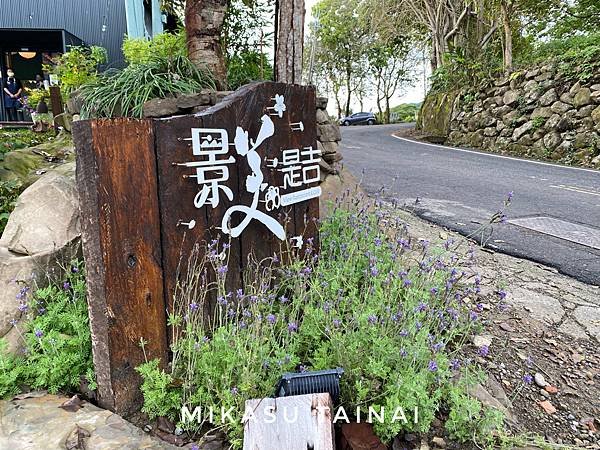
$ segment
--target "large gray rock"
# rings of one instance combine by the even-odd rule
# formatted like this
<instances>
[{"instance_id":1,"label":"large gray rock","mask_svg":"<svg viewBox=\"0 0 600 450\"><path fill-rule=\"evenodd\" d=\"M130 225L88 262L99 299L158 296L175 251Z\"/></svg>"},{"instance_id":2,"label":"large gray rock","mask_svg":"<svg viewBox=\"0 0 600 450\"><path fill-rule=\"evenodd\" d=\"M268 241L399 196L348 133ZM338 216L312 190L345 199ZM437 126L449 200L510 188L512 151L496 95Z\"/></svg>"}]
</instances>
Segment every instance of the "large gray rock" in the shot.
<instances>
[{"instance_id":1,"label":"large gray rock","mask_svg":"<svg viewBox=\"0 0 600 450\"><path fill-rule=\"evenodd\" d=\"M177 97L176 102L176 106L181 109L191 109L200 106L206 106L211 104L211 96L209 91L204 91L199 93L185 94L181 94Z\"/></svg>"},{"instance_id":2,"label":"large gray rock","mask_svg":"<svg viewBox=\"0 0 600 450\"><path fill-rule=\"evenodd\" d=\"M576 93L573 98L573 105L577 108L587 105L592 104L591 95L591 90L588 88L580 88Z\"/></svg>"},{"instance_id":3,"label":"large gray rock","mask_svg":"<svg viewBox=\"0 0 600 450\"><path fill-rule=\"evenodd\" d=\"M161 440L146 433L121 417L109 411L101 409L91 403L83 402L83 407L75 412L71 412L59 407L69 398L55 395L40 396L34 393L22 399L6 400L0 401L0 415L2 422L0 429L0 449L25 450L43 449L48 450L81 449L92 450L117 450L134 449L157 450L176 450L180 448Z\"/></svg>"},{"instance_id":4,"label":"large gray rock","mask_svg":"<svg viewBox=\"0 0 600 450\"><path fill-rule=\"evenodd\" d=\"M62 274L62 267L68 267L68 262L79 254L79 239L80 235L78 201L75 186L74 162L46 174L24 191L17 202L16 208L11 215L0 243L0 338L4 338L8 343L8 352L16 352L22 344L20 340L19 323L28 311L22 308L24 297L23 288L28 287L32 289L45 287L49 281Z\"/></svg>"},{"instance_id":5,"label":"large gray rock","mask_svg":"<svg viewBox=\"0 0 600 450\"><path fill-rule=\"evenodd\" d=\"M337 124L317 124L317 139L322 142L336 142L341 140L341 135L339 127Z\"/></svg>"},{"instance_id":6,"label":"large gray rock","mask_svg":"<svg viewBox=\"0 0 600 450\"><path fill-rule=\"evenodd\" d=\"M553 113L551 109L547 107L537 107L533 112L531 116L532 119L541 118L547 118L552 117Z\"/></svg>"},{"instance_id":7,"label":"large gray rock","mask_svg":"<svg viewBox=\"0 0 600 450\"><path fill-rule=\"evenodd\" d=\"M544 146L548 149L550 150L554 150L562 141L562 139L561 135L557 132L552 132L547 134L546 134L543 139Z\"/></svg>"},{"instance_id":8,"label":"large gray rock","mask_svg":"<svg viewBox=\"0 0 600 450\"><path fill-rule=\"evenodd\" d=\"M317 124L326 124L330 122L330 120L329 116L326 111L326 110L321 109L317 109L316 114L316 118Z\"/></svg>"},{"instance_id":9,"label":"large gray rock","mask_svg":"<svg viewBox=\"0 0 600 450\"><path fill-rule=\"evenodd\" d=\"M328 98L326 97L317 97L316 100L316 108L326 110L328 102Z\"/></svg>"},{"instance_id":10,"label":"large gray rock","mask_svg":"<svg viewBox=\"0 0 600 450\"><path fill-rule=\"evenodd\" d=\"M503 97L503 103L508 106L512 105L516 103L519 97L519 92L512 90L510 90L505 93Z\"/></svg>"},{"instance_id":11,"label":"large gray rock","mask_svg":"<svg viewBox=\"0 0 600 450\"><path fill-rule=\"evenodd\" d=\"M557 101L558 99L557 93L556 93L555 89L550 89L539 98L539 102L541 106L548 106Z\"/></svg>"},{"instance_id":12,"label":"large gray rock","mask_svg":"<svg viewBox=\"0 0 600 450\"><path fill-rule=\"evenodd\" d=\"M597 126L600 126L600 106L598 106L592 111L591 116Z\"/></svg>"},{"instance_id":13,"label":"large gray rock","mask_svg":"<svg viewBox=\"0 0 600 450\"><path fill-rule=\"evenodd\" d=\"M53 171L47 173L23 192L19 198L15 208L10 216L4 232L0 240L0 247L5 247L12 252L23 255L33 255L58 250L78 239L80 235L78 200L75 179L75 162L64 165Z\"/></svg>"},{"instance_id":14,"label":"large gray rock","mask_svg":"<svg viewBox=\"0 0 600 450\"><path fill-rule=\"evenodd\" d=\"M179 109L176 98L168 98L164 99L153 99L146 102L143 106L143 116L147 118L156 118L170 116L174 115L179 113Z\"/></svg>"},{"instance_id":15,"label":"large gray rock","mask_svg":"<svg viewBox=\"0 0 600 450\"><path fill-rule=\"evenodd\" d=\"M322 155L337 153L339 150L339 144L336 142L325 142L317 141L317 148L322 151L321 152Z\"/></svg>"},{"instance_id":16,"label":"large gray rock","mask_svg":"<svg viewBox=\"0 0 600 450\"><path fill-rule=\"evenodd\" d=\"M556 101L556 102L552 104L550 108L554 113L559 114L563 114L572 108L572 105L565 103L561 101Z\"/></svg>"},{"instance_id":17,"label":"large gray rock","mask_svg":"<svg viewBox=\"0 0 600 450\"><path fill-rule=\"evenodd\" d=\"M513 140L518 140L524 135L530 131L534 126L534 125L533 121L527 121L526 123L514 130L513 135Z\"/></svg>"}]
</instances>

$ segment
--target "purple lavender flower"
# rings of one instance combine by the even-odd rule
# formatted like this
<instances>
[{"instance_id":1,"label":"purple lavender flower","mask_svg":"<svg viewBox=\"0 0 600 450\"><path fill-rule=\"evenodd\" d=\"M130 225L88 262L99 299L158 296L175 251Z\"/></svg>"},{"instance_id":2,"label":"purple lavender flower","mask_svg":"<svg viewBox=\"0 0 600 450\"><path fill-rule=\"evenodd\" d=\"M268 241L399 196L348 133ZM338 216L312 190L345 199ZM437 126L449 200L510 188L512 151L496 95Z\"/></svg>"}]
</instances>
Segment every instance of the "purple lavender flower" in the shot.
<instances>
[{"instance_id":1,"label":"purple lavender flower","mask_svg":"<svg viewBox=\"0 0 600 450\"><path fill-rule=\"evenodd\" d=\"M199 446L196 444L192 444L191 448L189 449L192 450L200 450Z\"/></svg>"},{"instance_id":2,"label":"purple lavender flower","mask_svg":"<svg viewBox=\"0 0 600 450\"><path fill-rule=\"evenodd\" d=\"M43 335L43 331L39 329L36 329L34 333L37 338L41 338Z\"/></svg>"},{"instance_id":3,"label":"purple lavender flower","mask_svg":"<svg viewBox=\"0 0 600 450\"><path fill-rule=\"evenodd\" d=\"M532 384L533 380L533 379L532 375L529 374L525 374L523 377L523 381L527 384Z\"/></svg>"},{"instance_id":4,"label":"purple lavender flower","mask_svg":"<svg viewBox=\"0 0 600 450\"><path fill-rule=\"evenodd\" d=\"M71 284L68 282L64 282L63 285L63 289L65 290L69 290L71 288Z\"/></svg>"},{"instance_id":5,"label":"purple lavender flower","mask_svg":"<svg viewBox=\"0 0 600 450\"><path fill-rule=\"evenodd\" d=\"M13 327L17 325L18 323L19 322L15 319L11 319L13 320L10 320L10 323Z\"/></svg>"},{"instance_id":6,"label":"purple lavender flower","mask_svg":"<svg viewBox=\"0 0 600 450\"><path fill-rule=\"evenodd\" d=\"M376 247L380 247L382 243L382 241L378 236L376 239L375 237L374 243Z\"/></svg>"},{"instance_id":7,"label":"purple lavender flower","mask_svg":"<svg viewBox=\"0 0 600 450\"><path fill-rule=\"evenodd\" d=\"M26 297L27 294L30 289L28 286L23 286L17 294L16 297L16 299L21 300Z\"/></svg>"},{"instance_id":8,"label":"purple lavender flower","mask_svg":"<svg viewBox=\"0 0 600 450\"><path fill-rule=\"evenodd\" d=\"M436 362L432 360L431 360L428 365L428 370L432 372L436 372L438 370L438 366Z\"/></svg>"},{"instance_id":9,"label":"purple lavender flower","mask_svg":"<svg viewBox=\"0 0 600 450\"><path fill-rule=\"evenodd\" d=\"M307 266L303 268L300 273L302 274L300 275L306 276L310 275L312 272L312 268Z\"/></svg>"},{"instance_id":10,"label":"purple lavender flower","mask_svg":"<svg viewBox=\"0 0 600 450\"><path fill-rule=\"evenodd\" d=\"M223 275L227 273L228 269L229 268L225 265L222 265L217 268L217 272L219 275Z\"/></svg>"},{"instance_id":11,"label":"purple lavender flower","mask_svg":"<svg viewBox=\"0 0 600 450\"><path fill-rule=\"evenodd\" d=\"M434 287L430 289L430 293L435 296L437 295L439 291L438 288Z\"/></svg>"},{"instance_id":12,"label":"purple lavender flower","mask_svg":"<svg viewBox=\"0 0 600 450\"><path fill-rule=\"evenodd\" d=\"M379 273L379 271L376 266L371 266L370 272L372 276L376 277Z\"/></svg>"},{"instance_id":13,"label":"purple lavender flower","mask_svg":"<svg viewBox=\"0 0 600 450\"><path fill-rule=\"evenodd\" d=\"M500 300L504 300L506 298L507 294L504 290L499 290L498 292L497 290L498 297L499 295Z\"/></svg>"},{"instance_id":14,"label":"purple lavender flower","mask_svg":"<svg viewBox=\"0 0 600 450\"><path fill-rule=\"evenodd\" d=\"M368 316L368 323L372 325L375 325L378 321L378 319L376 315L373 314Z\"/></svg>"},{"instance_id":15,"label":"purple lavender flower","mask_svg":"<svg viewBox=\"0 0 600 450\"><path fill-rule=\"evenodd\" d=\"M199 305L197 303L193 302L189 305L190 310L195 311L197 311L199 309Z\"/></svg>"},{"instance_id":16,"label":"purple lavender flower","mask_svg":"<svg viewBox=\"0 0 600 450\"><path fill-rule=\"evenodd\" d=\"M400 351L400 356L404 358L406 357L408 353L407 352L403 347Z\"/></svg>"},{"instance_id":17,"label":"purple lavender flower","mask_svg":"<svg viewBox=\"0 0 600 450\"><path fill-rule=\"evenodd\" d=\"M288 325L288 331L291 333L293 333L297 331L298 330L298 326L296 322L289 322Z\"/></svg>"},{"instance_id":18,"label":"purple lavender flower","mask_svg":"<svg viewBox=\"0 0 600 450\"><path fill-rule=\"evenodd\" d=\"M479 349L478 354L483 357L487 357L489 353L489 347L486 345L482 345Z\"/></svg>"},{"instance_id":19,"label":"purple lavender flower","mask_svg":"<svg viewBox=\"0 0 600 450\"><path fill-rule=\"evenodd\" d=\"M508 202L512 201L514 194L513 190L512 192L511 190L507 195L507 200Z\"/></svg>"},{"instance_id":20,"label":"purple lavender flower","mask_svg":"<svg viewBox=\"0 0 600 450\"><path fill-rule=\"evenodd\" d=\"M416 312L423 312L427 310L428 306L428 305L423 302L420 302L415 309Z\"/></svg>"},{"instance_id":21,"label":"purple lavender flower","mask_svg":"<svg viewBox=\"0 0 600 450\"><path fill-rule=\"evenodd\" d=\"M24 312L28 310L28 305L24 303L20 303L22 304L19 304L18 309L20 312Z\"/></svg>"},{"instance_id":22,"label":"purple lavender flower","mask_svg":"<svg viewBox=\"0 0 600 450\"><path fill-rule=\"evenodd\" d=\"M404 287L407 287L411 285L412 283L413 282L409 279L407 278L405 279L404 279L403 283Z\"/></svg>"},{"instance_id":23,"label":"purple lavender flower","mask_svg":"<svg viewBox=\"0 0 600 450\"><path fill-rule=\"evenodd\" d=\"M289 302L289 300L285 295L284 297L283 295L279 297L280 302L284 304Z\"/></svg>"},{"instance_id":24,"label":"purple lavender flower","mask_svg":"<svg viewBox=\"0 0 600 450\"><path fill-rule=\"evenodd\" d=\"M275 315L273 314L268 314L266 318L267 322L271 324L274 324L276 321L277 320Z\"/></svg>"},{"instance_id":25,"label":"purple lavender flower","mask_svg":"<svg viewBox=\"0 0 600 450\"><path fill-rule=\"evenodd\" d=\"M333 319L333 325L335 328L339 328L341 325L341 320L337 319Z\"/></svg>"},{"instance_id":26,"label":"purple lavender flower","mask_svg":"<svg viewBox=\"0 0 600 450\"><path fill-rule=\"evenodd\" d=\"M77 273L79 272L79 268L75 266L71 266L71 272L73 273Z\"/></svg>"},{"instance_id":27,"label":"purple lavender flower","mask_svg":"<svg viewBox=\"0 0 600 450\"><path fill-rule=\"evenodd\" d=\"M432 351L435 353L439 352L440 350L444 348L444 344L440 342L433 345L432 346Z\"/></svg>"},{"instance_id":28,"label":"purple lavender flower","mask_svg":"<svg viewBox=\"0 0 600 450\"><path fill-rule=\"evenodd\" d=\"M409 335L408 331L404 330L401 330L403 331L399 331L401 332L399 333L401 337L407 337Z\"/></svg>"},{"instance_id":29,"label":"purple lavender flower","mask_svg":"<svg viewBox=\"0 0 600 450\"><path fill-rule=\"evenodd\" d=\"M236 395L237 395L239 391L238 392L238 388L234 386L230 389L230 393L235 396Z\"/></svg>"},{"instance_id":30,"label":"purple lavender flower","mask_svg":"<svg viewBox=\"0 0 600 450\"><path fill-rule=\"evenodd\" d=\"M460 368L460 361L457 359L452 359L450 362L450 366L451 370L456 371L458 371Z\"/></svg>"},{"instance_id":31,"label":"purple lavender flower","mask_svg":"<svg viewBox=\"0 0 600 450\"><path fill-rule=\"evenodd\" d=\"M469 317L471 321L476 321L478 318L478 314L474 311L470 311L469 313Z\"/></svg>"}]
</instances>

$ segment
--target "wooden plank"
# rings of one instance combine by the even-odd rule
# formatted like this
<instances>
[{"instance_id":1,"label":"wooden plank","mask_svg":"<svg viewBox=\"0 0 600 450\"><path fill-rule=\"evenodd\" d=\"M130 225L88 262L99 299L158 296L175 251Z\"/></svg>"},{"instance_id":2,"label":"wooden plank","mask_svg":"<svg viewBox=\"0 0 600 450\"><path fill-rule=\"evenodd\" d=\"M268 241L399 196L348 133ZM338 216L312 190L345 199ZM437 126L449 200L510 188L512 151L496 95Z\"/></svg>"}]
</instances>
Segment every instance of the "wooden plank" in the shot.
<instances>
[{"instance_id":1,"label":"wooden plank","mask_svg":"<svg viewBox=\"0 0 600 450\"><path fill-rule=\"evenodd\" d=\"M56 116L64 112L64 106L59 86L50 86L49 90L50 92L50 102L52 110L52 115Z\"/></svg>"},{"instance_id":2,"label":"wooden plank","mask_svg":"<svg viewBox=\"0 0 600 450\"><path fill-rule=\"evenodd\" d=\"M304 221L301 227L295 223L298 216L304 220L305 213L299 214L295 205L275 208L269 211L264 202L268 187L280 187L283 194L303 189L308 186L295 187L283 191L283 175L278 168L267 167L267 161L277 158L281 163L283 150L302 145L316 148L315 101L313 88L266 82L245 86L220 103L195 115L173 117L154 121L162 231L163 266L167 304L171 307L178 274L185 273L185 262L195 242L219 239L223 244L231 237L221 229L223 217L232 206L252 206L256 194L247 190L247 184L257 175L267 187L259 192L257 210L283 224L287 215L289 219L284 230L284 240L279 239L261 220L255 218L249 221L241 235L231 238L225 290L233 293L244 285L242 277L250 255L259 260L278 254L288 245L285 240L297 235L297 229L305 230ZM203 167L227 166L228 180L218 182L218 201L214 204L194 205L194 200L207 183L198 183L198 178L188 178L194 175L199 164ZM256 148L257 155L238 154L233 144L238 126L247 133L251 148L263 125L263 121L272 121L275 133ZM227 149L217 147L200 149L193 155L192 129L201 129L203 134L221 140L221 129L225 134ZM272 109L275 94L284 95L287 108L280 118ZM315 198L298 206L318 217L319 200ZM243 224L246 212L238 210L231 214L230 228ZM294 111L292 119L306 123L303 131L292 131L289 111ZM213 317L216 297L212 297L205 312L207 317ZM260 158L260 175L251 167L250 159ZM206 179L219 178L221 172L213 170L205 173ZM195 220L195 226L191 229L180 225ZM316 228L312 228L304 238L316 235ZM231 199L226 195L229 191L234 195Z\"/></svg>"},{"instance_id":3,"label":"wooden plank","mask_svg":"<svg viewBox=\"0 0 600 450\"><path fill-rule=\"evenodd\" d=\"M145 361L144 351L139 346L141 338L145 341L145 354L148 359L160 358L164 366L168 360L168 353L161 259L160 229L152 122L126 119L96 121L82 121L74 123L74 137L77 153L77 179L80 195L83 249L87 272L88 299L95 371L98 384L98 400L100 405L126 416L139 410L142 400L139 388L141 380L134 368Z\"/></svg>"},{"instance_id":4,"label":"wooden plank","mask_svg":"<svg viewBox=\"0 0 600 450\"><path fill-rule=\"evenodd\" d=\"M173 164L192 160L192 143L185 138L191 138L191 128L202 128L202 120L192 115L154 121L160 209L162 251L164 276L164 289L168 310L172 312L174 295L178 294L177 287L183 287L189 270L188 265L193 246L209 239L206 209L200 210L194 207L193 201L198 189L192 180L183 176L193 174L193 169L184 169ZM191 229L182 223L188 223L195 220L195 226Z\"/></svg>"},{"instance_id":5,"label":"wooden plank","mask_svg":"<svg viewBox=\"0 0 600 450\"><path fill-rule=\"evenodd\" d=\"M327 392L323 394L311 394L278 398L253 399L246 401L245 408L244 439L243 450L334 450L334 428L332 423L333 409L331 398Z\"/></svg>"}]
</instances>

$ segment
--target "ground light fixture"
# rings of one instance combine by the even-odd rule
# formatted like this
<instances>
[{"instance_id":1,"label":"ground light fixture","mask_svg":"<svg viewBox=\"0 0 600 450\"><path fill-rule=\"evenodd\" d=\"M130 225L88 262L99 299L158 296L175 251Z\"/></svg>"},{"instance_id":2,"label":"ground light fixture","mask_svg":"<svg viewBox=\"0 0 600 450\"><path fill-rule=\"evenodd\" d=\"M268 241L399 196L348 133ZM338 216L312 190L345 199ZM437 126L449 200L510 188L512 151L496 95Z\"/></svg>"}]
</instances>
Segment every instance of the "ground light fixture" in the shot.
<instances>
[{"instance_id":1,"label":"ground light fixture","mask_svg":"<svg viewBox=\"0 0 600 450\"><path fill-rule=\"evenodd\" d=\"M329 393L334 404L339 402L340 391L339 380L344 372L343 368L332 369L317 371L309 371L298 373L284 373L281 378L277 386L275 397L281 397L318 393Z\"/></svg>"}]
</instances>

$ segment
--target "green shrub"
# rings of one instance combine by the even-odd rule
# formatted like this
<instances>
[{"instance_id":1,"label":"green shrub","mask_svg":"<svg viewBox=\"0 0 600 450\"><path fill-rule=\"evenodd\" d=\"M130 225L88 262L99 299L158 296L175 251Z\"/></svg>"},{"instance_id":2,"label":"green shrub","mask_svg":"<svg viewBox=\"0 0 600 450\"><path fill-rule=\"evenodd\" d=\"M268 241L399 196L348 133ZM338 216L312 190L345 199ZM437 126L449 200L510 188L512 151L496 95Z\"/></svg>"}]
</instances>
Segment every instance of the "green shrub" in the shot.
<instances>
[{"instance_id":1,"label":"green shrub","mask_svg":"<svg viewBox=\"0 0 600 450\"><path fill-rule=\"evenodd\" d=\"M122 49L126 60L128 64L146 64L150 62L154 59L163 59L171 57L180 56L184 57L187 56L186 38L184 30L180 30L177 34L163 33L155 36L150 40L143 38L126 38L123 43Z\"/></svg>"},{"instance_id":2,"label":"green shrub","mask_svg":"<svg viewBox=\"0 0 600 450\"><path fill-rule=\"evenodd\" d=\"M350 415L358 406L393 411L399 406L404 409L408 421L392 421L393 415L387 414L384 423L375 423L375 431L385 441L390 441L400 431L427 431L437 411L444 405L462 407L460 402L453 402L450 394L465 393L464 385L454 385L454 378L468 362L460 360L458 353L471 332L480 327L478 317L482 307L477 302L479 279L463 273L448 241L443 249L431 248L426 241L413 242L400 222L390 225L393 218L385 217L382 212L338 210L321 225L321 244L318 258L310 239L288 265L279 265L276 258L265 260L248 269L245 286L237 292L225 292L228 243L211 242L207 246L204 259L196 261L197 253L191 259L192 271L182 278L189 280L176 292L174 308L169 314L169 323L179 331L172 340L173 361L168 372L160 371L157 361L151 361L138 368L144 379L145 411L152 417L163 415L176 419L183 404L191 410L197 406L233 409L234 421L222 425L233 447L240 448L243 434L242 418L246 399L271 396L278 380L283 372L344 367L345 373L341 379L341 403ZM203 316L206 298L217 295L217 309L209 325ZM464 410L456 411L455 430L464 428ZM469 417L484 417L486 413L480 405ZM193 432L198 429L197 424L179 423L182 428ZM213 283L202 269L206 263L214 273ZM419 408L419 422L413 422L414 408Z\"/></svg>"},{"instance_id":3,"label":"green shrub","mask_svg":"<svg viewBox=\"0 0 600 450\"><path fill-rule=\"evenodd\" d=\"M74 90L85 84L92 82L96 79L98 72L98 66L106 62L107 58L107 54L106 49L96 46L87 47L81 46L71 46L68 52L61 55L53 61L54 65L48 65L44 67L45 70L58 76L62 93L68 95Z\"/></svg>"},{"instance_id":4,"label":"green shrub","mask_svg":"<svg viewBox=\"0 0 600 450\"><path fill-rule=\"evenodd\" d=\"M33 290L22 281L16 280L23 285L18 296L19 308L28 318L21 324L14 323L23 339L25 350L22 355L15 356L0 352L0 397L15 394L24 386L34 389L47 389L51 394L63 389L68 391L78 389L82 378L87 379L91 389L95 389L92 360L90 331L88 320L84 274L82 264L76 261L67 272L63 280L51 283L47 288Z\"/></svg>"},{"instance_id":5,"label":"green shrub","mask_svg":"<svg viewBox=\"0 0 600 450\"><path fill-rule=\"evenodd\" d=\"M265 80L271 80L273 77L273 68L266 55L253 51L248 51L240 54L231 56L227 62L227 78L229 89L234 90L252 81Z\"/></svg>"},{"instance_id":6,"label":"green shrub","mask_svg":"<svg viewBox=\"0 0 600 450\"><path fill-rule=\"evenodd\" d=\"M10 215L14 208L19 195L22 191L22 187L21 184L15 181L0 181L0 237L4 231Z\"/></svg>"}]
</instances>

